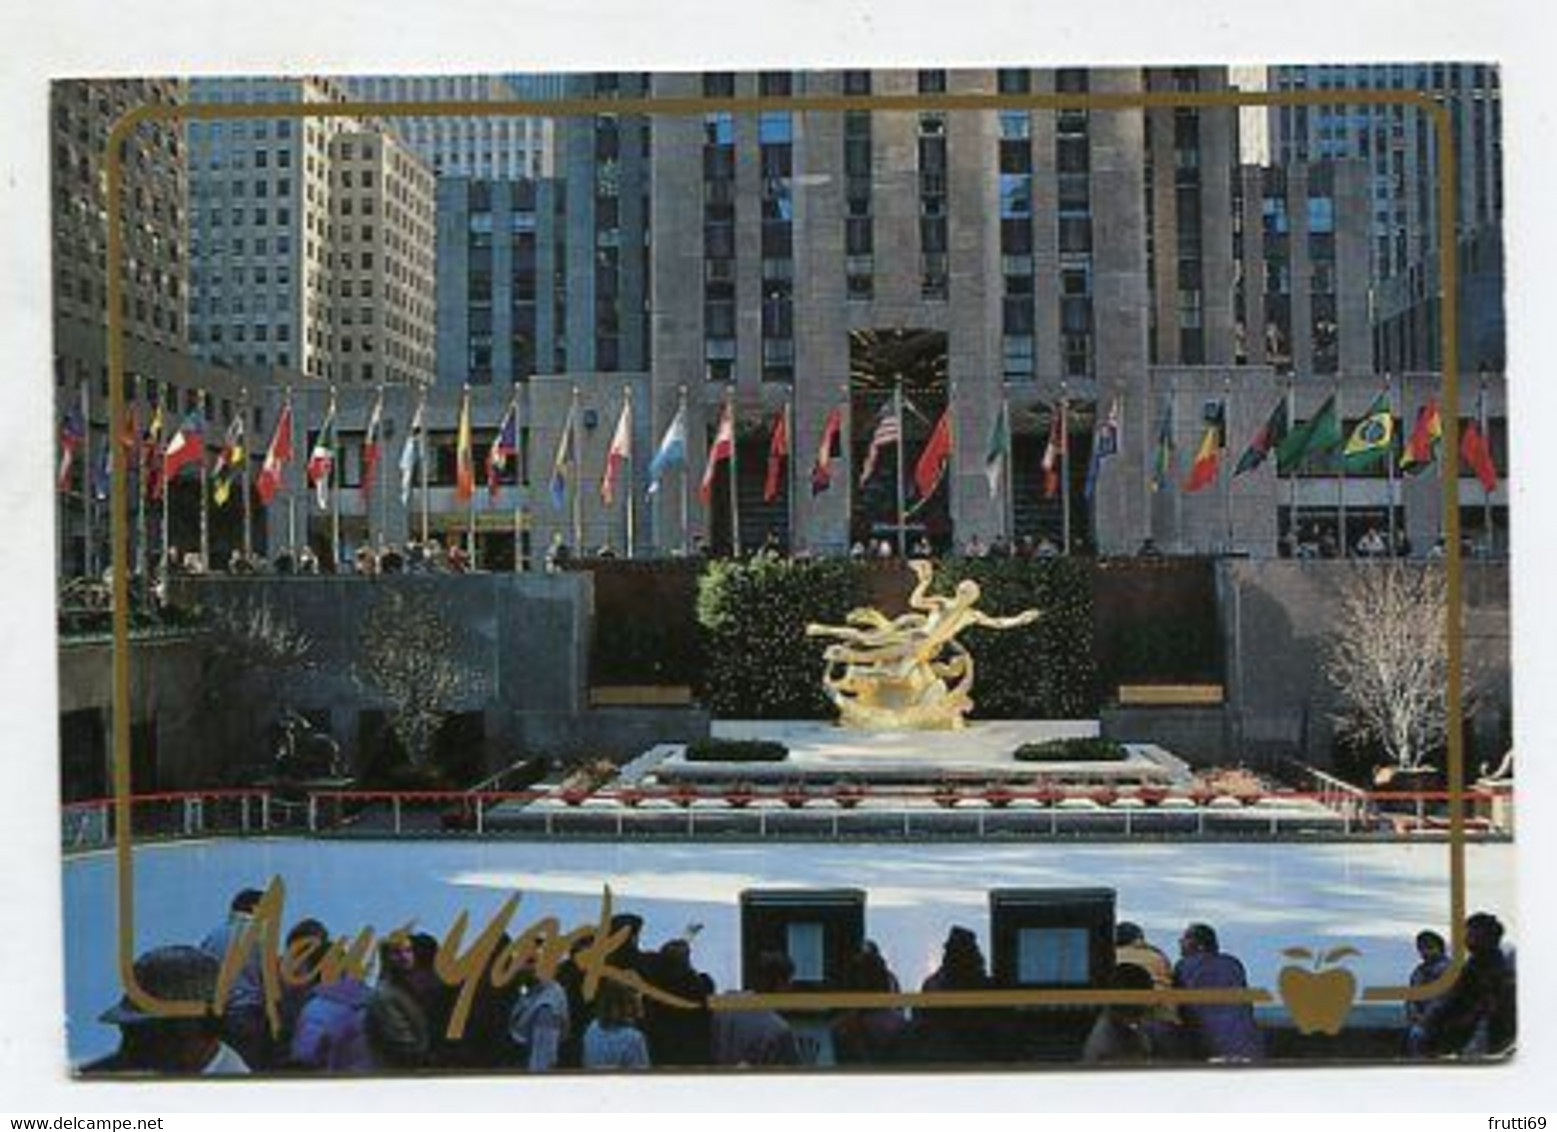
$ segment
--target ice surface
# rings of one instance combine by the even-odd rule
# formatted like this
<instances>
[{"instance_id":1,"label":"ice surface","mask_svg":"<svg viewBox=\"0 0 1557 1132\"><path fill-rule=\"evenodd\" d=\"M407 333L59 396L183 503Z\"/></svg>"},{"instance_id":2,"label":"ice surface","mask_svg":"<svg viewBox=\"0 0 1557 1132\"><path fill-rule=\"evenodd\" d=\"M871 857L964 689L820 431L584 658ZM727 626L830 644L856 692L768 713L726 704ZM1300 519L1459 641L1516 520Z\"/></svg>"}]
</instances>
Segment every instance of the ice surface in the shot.
<instances>
[{"instance_id":1,"label":"ice surface","mask_svg":"<svg viewBox=\"0 0 1557 1132\"><path fill-rule=\"evenodd\" d=\"M567 926L594 921L606 883L619 906L643 915L647 947L700 922L694 957L723 990L732 988L739 971L739 892L750 887L858 887L868 891L866 928L908 989L934 968L947 928L956 922L975 929L988 953L987 891L998 886L1109 886L1118 890L1118 916L1142 923L1149 938L1172 955L1179 930L1192 919L1213 923L1229 951L1244 960L1253 983L1273 987L1283 947L1350 943L1363 953L1350 964L1364 985L1403 983L1415 961L1412 938L1424 926L1447 931L1449 850L1445 844L1358 843L820 844L605 843L490 841L323 841L276 839L145 846L136 851L136 951L171 942L196 943L222 919L233 892L282 876L288 885L287 924L312 915L337 933L369 925L385 931L410 921L440 937L459 911L468 909L478 925L514 891L523 894L516 923L554 914ZM115 965L114 856L105 852L70 858L65 865L66 959L69 1056L75 1063L113 1050L118 1032L96 1019L120 994ZM1511 844L1468 846L1467 907L1496 912L1518 945Z\"/></svg>"}]
</instances>

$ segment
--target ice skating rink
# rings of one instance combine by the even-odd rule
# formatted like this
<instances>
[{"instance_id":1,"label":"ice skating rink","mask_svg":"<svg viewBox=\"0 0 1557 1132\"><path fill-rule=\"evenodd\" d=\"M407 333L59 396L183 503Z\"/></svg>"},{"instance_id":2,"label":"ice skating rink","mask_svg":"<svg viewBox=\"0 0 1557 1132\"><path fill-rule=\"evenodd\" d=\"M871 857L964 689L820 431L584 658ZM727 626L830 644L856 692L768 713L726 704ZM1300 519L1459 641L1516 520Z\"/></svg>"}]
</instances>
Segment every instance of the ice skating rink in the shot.
<instances>
[{"instance_id":1,"label":"ice skating rink","mask_svg":"<svg viewBox=\"0 0 1557 1132\"><path fill-rule=\"evenodd\" d=\"M1412 937L1424 927L1447 932L1449 848L1437 843L1061 843L991 844L608 843L441 840L383 841L272 839L150 845L136 850L136 951L164 943L196 942L223 920L232 893L282 876L287 886L286 924L314 916L335 932L393 928L409 922L440 937L462 909L479 925L513 892L523 894L515 924L554 914L567 927L594 921L607 883L618 908L643 915L645 947L701 923L693 955L722 990L734 988L739 968L739 892L752 887L852 887L867 891L866 928L906 988L915 987L935 965L948 928L955 923L974 928L988 954L988 891L1000 887L1106 886L1118 891L1117 916L1142 923L1149 938L1173 957L1179 932L1188 921L1207 921L1219 931L1225 949L1244 960L1253 984L1273 987L1283 947L1351 944L1362 952L1349 963L1363 985L1403 983L1416 960ZM115 965L115 861L111 851L71 857L64 866L69 1057L75 1063L112 1050L118 1031L96 1019L120 994ZM1467 847L1467 908L1495 912L1509 928L1508 944L1519 946L1511 843Z\"/></svg>"}]
</instances>

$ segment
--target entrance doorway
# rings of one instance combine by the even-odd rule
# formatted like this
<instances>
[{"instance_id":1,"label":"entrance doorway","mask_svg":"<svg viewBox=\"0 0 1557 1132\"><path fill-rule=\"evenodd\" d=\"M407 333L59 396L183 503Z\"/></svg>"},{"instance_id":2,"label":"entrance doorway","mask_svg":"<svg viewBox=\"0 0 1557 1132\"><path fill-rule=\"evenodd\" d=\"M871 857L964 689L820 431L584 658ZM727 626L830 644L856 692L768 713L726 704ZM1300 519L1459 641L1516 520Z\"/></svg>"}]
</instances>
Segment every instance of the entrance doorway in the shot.
<instances>
[{"instance_id":1,"label":"entrance doorway","mask_svg":"<svg viewBox=\"0 0 1557 1132\"><path fill-rule=\"evenodd\" d=\"M942 331L914 328L856 330L850 333L850 476L850 542L873 547L885 540L897 553L926 541L935 553L946 552L954 542L948 475L943 475L927 494L922 495L915 483L914 469L948 403L948 335ZM902 410L898 419L899 396Z\"/></svg>"}]
</instances>

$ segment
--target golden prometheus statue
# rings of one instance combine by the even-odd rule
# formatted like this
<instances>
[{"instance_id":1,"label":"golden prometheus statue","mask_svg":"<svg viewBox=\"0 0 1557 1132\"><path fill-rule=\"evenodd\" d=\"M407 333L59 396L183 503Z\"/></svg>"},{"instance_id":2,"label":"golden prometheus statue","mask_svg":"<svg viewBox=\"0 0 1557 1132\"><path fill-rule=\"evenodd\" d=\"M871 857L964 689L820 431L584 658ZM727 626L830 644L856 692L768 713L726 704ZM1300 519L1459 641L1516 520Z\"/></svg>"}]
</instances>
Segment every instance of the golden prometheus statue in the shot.
<instances>
[{"instance_id":1,"label":"golden prometheus statue","mask_svg":"<svg viewBox=\"0 0 1557 1132\"><path fill-rule=\"evenodd\" d=\"M908 564L918 580L907 601L912 611L890 619L874 608L857 608L848 614L844 625L809 624L807 636L838 638L823 651L827 665L823 690L840 711L839 724L862 730L950 730L963 728L965 715L971 710L974 663L966 648L953 638L971 625L1003 630L1031 623L1040 615L1031 609L1009 617L992 617L974 608L982 593L977 582L962 580L951 597L929 595L933 567L928 561L914 560Z\"/></svg>"}]
</instances>

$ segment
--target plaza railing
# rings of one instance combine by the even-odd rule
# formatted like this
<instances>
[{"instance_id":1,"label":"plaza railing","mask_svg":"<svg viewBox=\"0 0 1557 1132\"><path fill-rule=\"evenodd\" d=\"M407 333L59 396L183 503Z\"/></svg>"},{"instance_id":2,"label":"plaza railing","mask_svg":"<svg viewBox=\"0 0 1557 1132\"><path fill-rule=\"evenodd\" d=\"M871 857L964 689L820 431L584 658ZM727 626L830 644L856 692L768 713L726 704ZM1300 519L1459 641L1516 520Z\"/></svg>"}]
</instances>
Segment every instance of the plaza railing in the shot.
<instances>
[{"instance_id":1,"label":"plaza railing","mask_svg":"<svg viewBox=\"0 0 1557 1132\"><path fill-rule=\"evenodd\" d=\"M1028 839L1032 838L1399 839L1442 838L1450 829L1447 791L1311 791L1227 792L1206 788L941 785L876 787L790 783L772 787L610 784L597 788L541 786L517 790L457 791L319 790L296 792L256 788L140 794L129 799L133 838L140 841L266 836L389 838L494 837L760 839ZM113 798L69 802L62 808L61 838L66 853L106 848L114 843L118 810ZM1494 790L1462 791L1465 836L1479 840L1506 839L1513 832L1495 821Z\"/></svg>"}]
</instances>

